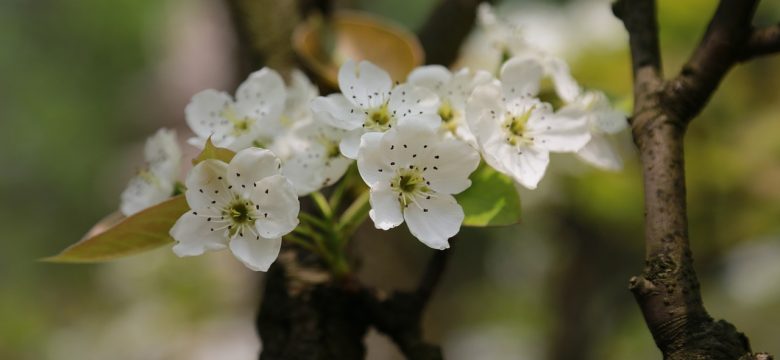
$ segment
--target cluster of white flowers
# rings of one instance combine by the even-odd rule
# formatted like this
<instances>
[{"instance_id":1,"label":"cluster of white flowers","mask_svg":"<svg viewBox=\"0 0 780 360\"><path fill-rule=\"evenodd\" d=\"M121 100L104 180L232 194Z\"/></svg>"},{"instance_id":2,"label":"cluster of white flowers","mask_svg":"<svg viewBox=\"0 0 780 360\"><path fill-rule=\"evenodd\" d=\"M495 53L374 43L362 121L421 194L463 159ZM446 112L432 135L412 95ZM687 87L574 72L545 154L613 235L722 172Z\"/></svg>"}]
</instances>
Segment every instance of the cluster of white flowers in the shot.
<instances>
[{"instance_id":1,"label":"cluster of white flowers","mask_svg":"<svg viewBox=\"0 0 780 360\"><path fill-rule=\"evenodd\" d=\"M338 74L340 92L322 97L302 72L294 71L287 87L280 75L267 67L254 73L238 88L235 96L209 89L196 94L186 109L186 121L196 136L187 142L203 149L207 140L238 153L229 163L213 159L201 161L187 174L185 195L191 210L180 218L169 234L177 241L173 251L180 256L200 255L206 250L228 249L251 270L266 270L278 255L282 237L298 226L299 198L339 181L354 160L365 184L370 188L370 217L378 229L388 230L405 222L413 235L431 248L446 249L450 238L459 232L465 213L454 197L471 186L470 176L484 159L485 163L529 189L535 188L545 173L551 152L570 152L599 167L611 169L620 168L620 160L604 138L625 128L625 116L611 108L602 92L583 91L570 74L568 66L563 60L531 50L515 29L499 21L489 7L481 7L479 20L492 39L508 56L497 77L485 70L461 69L453 73L443 66L424 66L411 71L406 83L394 84L386 71L366 61L343 63ZM179 152L171 133L162 131L147 143L147 158L151 168L134 179L123 197L123 212L130 213L157 202L172 194L175 175L168 170L178 168ZM550 78L563 105L558 109L538 98L543 78Z\"/></svg>"},{"instance_id":2,"label":"cluster of white flowers","mask_svg":"<svg viewBox=\"0 0 780 360\"><path fill-rule=\"evenodd\" d=\"M556 94L564 105L558 112L559 115L571 118L584 118L590 138L586 145L575 150L578 157L589 164L607 170L618 170L622 168L622 161L608 141L607 135L618 133L627 127L626 115L621 112L614 110L603 93L595 90L583 91L571 74L568 65L564 60L546 53L530 44L525 38L520 27L498 17L489 3L482 3L478 9L478 24L485 33L492 46L506 58L512 57L513 61L534 64L531 68L516 70L507 69L510 62L504 63L501 72L502 81L514 83L522 81L528 86L525 90L533 96L538 95L540 79L548 78L552 81ZM525 77L524 81L515 77ZM524 183L518 179L521 184L528 185Z\"/></svg>"},{"instance_id":3,"label":"cluster of white flowers","mask_svg":"<svg viewBox=\"0 0 780 360\"><path fill-rule=\"evenodd\" d=\"M144 209L157 204L173 195L181 161L182 154L174 131L162 128L146 141L144 152L146 167L138 171L137 175L133 177L121 195L120 212L126 216L130 216Z\"/></svg>"}]
</instances>

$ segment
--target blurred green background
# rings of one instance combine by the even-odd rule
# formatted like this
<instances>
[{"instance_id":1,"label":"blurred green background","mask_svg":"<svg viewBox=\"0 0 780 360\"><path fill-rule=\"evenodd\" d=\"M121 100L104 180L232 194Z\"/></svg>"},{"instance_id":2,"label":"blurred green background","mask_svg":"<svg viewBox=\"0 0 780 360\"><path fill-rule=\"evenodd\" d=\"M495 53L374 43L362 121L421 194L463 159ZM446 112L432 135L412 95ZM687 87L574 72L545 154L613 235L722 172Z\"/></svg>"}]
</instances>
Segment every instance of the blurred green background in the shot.
<instances>
[{"instance_id":1,"label":"blurred green background","mask_svg":"<svg viewBox=\"0 0 780 360\"><path fill-rule=\"evenodd\" d=\"M78 240L94 222L116 209L120 191L141 162L141 147L145 137L161 126L176 127L184 139L183 109L190 96L205 87L232 90L235 43L229 16L219 2L206 0L0 1L0 229L0 359L253 359L260 346L252 328L263 276L248 271L226 254L213 253L196 258L178 259L166 248L111 263L94 265L59 265L36 262ZM465 230L453 246L453 261L425 319L427 338L442 343L448 359L656 359L660 358L627 286L627 279L640 271L643 263L641 179L628 133L619 139L627 165L621 173L598 172L562 155L557 157L537 192L523 191L524 223L490 231ZM691 125L686 144L692 244L708 310L715 316L725 318L749 335L753 349L780 354L777 330L780 319L780 69L780 58L765 58L735 68L700 117ZM501 3L500 14L523 25L543 47L566 58L583 86L602 89L620 104L629 101L631 84L625 33L604 0L546 2L518 1ZM375 236L360 236L354 246L363 259L362 279L385 289L411 287L430 251L401 229ZM712 0L659 1L659 16L666 74L674 74L696 44L716 3ZM434 1L351 1L353 6L384 15L412 29L420 25ZM375 333L368 337L370 359L399 359L399 355L387 339ZM756 24L771 24L780 19L780 4L765 1L759 9ZM465 48L463 64L488 64L476 36ZM361 234L376 234L369 224Z\"/></svg>"}]
</instances>

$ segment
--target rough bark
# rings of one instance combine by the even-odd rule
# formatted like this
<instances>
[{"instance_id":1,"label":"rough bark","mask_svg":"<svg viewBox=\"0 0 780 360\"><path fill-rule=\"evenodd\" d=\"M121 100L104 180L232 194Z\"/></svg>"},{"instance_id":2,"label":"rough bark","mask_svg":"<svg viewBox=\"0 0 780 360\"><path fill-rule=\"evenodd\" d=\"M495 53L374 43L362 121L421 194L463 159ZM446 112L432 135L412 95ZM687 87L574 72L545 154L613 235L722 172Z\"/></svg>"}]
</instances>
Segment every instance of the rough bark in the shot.
<instances>
[{"instance_id":1,"label":"rough bark","mask_svg":"<svg viewBox=\"0 0 780 360\"><path fill-rule=\"evenodd\" d=\"M292 360L363 359L365 355L365 347L362 340L368 329L369 323L365 311L359 311L362 301L359 290L333 283L323 270L313 269L300 269L297 261L289 260L275 263L267 274L264 296L257 320L257 329L262 341L261 360ZM309 272L316 281L307 281L301 278L301 271Z\"/></svg>"},{"instance_id":2,"label":"rough bark","mask_svg":"<svg viewBox=\"0 0 780 360\"><path fill-rule=\"evenodd\" d=\"M754 359L764 354L752 354L748 339L731 324L723 320L715 321L704 308L700 287L694 268L688 233L683 141L687 125L703 108L729 69L748 57L769 53L771 30L753 31L751 24L758 0L721 0L701 41L678 75L669 81L664 81L661 71L661 56L659 48L655 0L620 0L612 6L616 16L622 19L629 34L633 69L635 106L632 118L632 133L639 151L644 180L646 265L642 274L631 279L629 288L633 292L655 341L666 359Z\"/></svg>"},{"instance_id":3,"label":"rough bark","mask_svg":"<svg viewBox=\"0 0 780 360\"><path fill-rule=\"evenodd\" d=\"M308 360L356 360L365 358L365 348L363 340L370 325L390 337L409 360L439 360L443 359L440 347L424 341L421 324L423 313L432 293L446 266L447 250L433 254L416 290L409 292L395 292L387 296L352 279L333 280L316 260L296 249L288 249L271 268L266 277L265 291L256 324L262 343L261 360L293 359Z\"/></svg>"}]
</instances>

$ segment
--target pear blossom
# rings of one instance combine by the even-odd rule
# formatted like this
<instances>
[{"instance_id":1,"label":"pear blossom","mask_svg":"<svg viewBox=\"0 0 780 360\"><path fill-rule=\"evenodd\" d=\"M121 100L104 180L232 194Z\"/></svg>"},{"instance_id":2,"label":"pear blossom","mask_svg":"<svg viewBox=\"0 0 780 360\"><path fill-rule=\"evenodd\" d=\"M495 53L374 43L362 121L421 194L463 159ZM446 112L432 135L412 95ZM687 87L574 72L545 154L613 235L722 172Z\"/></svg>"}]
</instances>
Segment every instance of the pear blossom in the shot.
<instances>
[{"instance_id":1,"label":"pear blossom","mask_svg":"<svg viewBox=\"0 0 780 360\"><path fill-rule=\"evenodd\" d=\"M559 114L569 117L586 117L591 139L585 146L576 153L579 158L592 165L607 170L620 170L622 166L622 160L619 154L615 152L609 140L609 136L622 131L628 127L627 119L625 114L612 108L606 96L601 91L587 91L559 110Z\"/></svg>"},{"instance_id":2,"label":"pear blossom","mask_svg":"<svg viewBox=\"0 0 780 360\"><path fill-rule=\"evenodd\" d=\"M120 210L125 216L129 216L151 206L155 205L168 198L173 194L181 160L181 150L178 144L175 131L162 128L158 130L154 135L147 139L144 150L144 155L146 163L146 167L130 180L128 185L121 195Z\"/></svg>"},{"instance_id":3,"label":"pear blossom","mask_svg":"<svg viewBox=\"0 0 780 360\"><path fill-rule=\"evenodd\" d=\"M434 249L449 248L448 239L458 233L464 218L464 211L452 195L462 192L472 184L468 176L479 166L480 158L478 152L462 141L437 135L437 131L422 123L409 121L403 122L385 133L371 132L361 138L360 155L357 161L360 174L365 183L369 185L371 209L369 215L377 228L385 230L398 226L405 221L411 233L423 243Z\"/></svg>"},{"instance_id":4,"label":"pear blossom","mask_svg":"<svg viewBox=\"0 0 780 360\"><path fill-rule=\"evenodd\" d=\"M581 89L576 81L572 76L568 65L563 59L549 54L535 47L526 40L520 27L499 18L495 13L491 5L487 3L481 3L478 9L478 24L482 27L491 43L502 55L502 59L505 60L513 57L518 59L531 60L538 62L541 67L539 78L546 77L551 79L557 96L567 102L573 101L581 94ZM538 86L532 95L538 94Z\"/></svg>"},{"instance_id":5,"label":"pear blossom","mask_svg":"<svg viewBox=\"0 0 780 360\"><path fill-rule=\"evenodd\" d=\"M283 80L274 70L264 68L253 73L239 86L234 100L229 94L211 89L202 91L193 96L185 111L187 123L196 136L188 141L191 145L202 148L209 136L216 146L223 147L236 151L243 149L253 144L256 139L268 131L269 126L273 126L273 122L280 117L285 105L285 90Z\"/></svg>"},{"instance_id":6,"label":"pear blossom","mask_svg":"<svg viewBox=\"0 0 780 360\"><path fill-rule=\"evenodd\" d=\"M283 89L284 109L278 117L268 117L260 123L260 128L251 146L269 149L284 162L297 151L295 143L295 129L311 121L313 116L310 109L310 102L318 96L318 90L301 70L295 69L290 73L290 83Z\"/></svg>"},{"instance_id":7,"label":"pear blossom","mask_svg":"<svg viewBox=\"0 0 780 360\"><path fill-rule=\"evenodd\" d=\"M491 4L484 2L477 7L477 24L484 32L491 46L500 51L503 56L513 53L522 51L526 49L530 46L526 40L520 26L500 19L496 14Z\"/></svg>"},{"instance_id":8,"label":"pear blossom","mask_svg":"<svg viewBox=\"0 0 780 360\"><path fill-rule=\"evenodd\" d=\"M480 86L475 89L467 105L467 121L476 138L485 161L498 171L513 177L515 181L528 188L534 189L545 173L549 160L549 152L575 152L581 149L591 138L585 117L577 114L554 113L551 105L532 96L538 89L538 77L542 70L539 63L531 59L512 59L503 66L501 72L501 86L493 83Z\"/></svg>"},{"instance_id":9,"label":"pear blossom","mask_svg":"<svg viewBox=\"0 0 780 360\"><path fill-rule=\"evenodd\" d=\"M207 250L221 250L229 247L233 254L247 267L256 271L266 271L279 254L282 236L292 231L298 224L299 203L293 185L280 174L281 162L271 151L252 147L239 151L229 163L213 159L205 160L197 164L187 175L185 196L191 210L180 217L170 231L171 237L177 241L172 250L180 257L201 255Z\"/></svg>"},{"instance_id":10,"label":"pear blossom","mask_svg":"<svg viewBox=\"0 0 780 360\"><path fill-rule=\"evenodd\" d=\"M343 64L339 71L338 80L341 93L332 94L326 97L319 97L312 101L312 111L328 124L349 131L340 143L340 150L347 158L357 159L361 136L368 132L384 132L407 120L418 122L435 129L439 127L441 120L438 114L439 104L437 96L427 89L407 84L402 84L394 87L391 79L387 72L367 61L356 63L350 60Z\"/></svg>"},{"instance_id":11,"label":"pear blossom","mask_svg":"<svg viewBox=\"0 0 780 360\"><path fill-rule=\"evenodd\" d=\"M292 134L293 138L291 143L296 150L283 161L282 172L293 184L299 196L303 196L335 183L342 177L354 160L347 158L341 154L339 147L340 142L347 134L346 130L333 127L318 121L308 121L295 129Z\"/></svg>"},{"instance_id":12,"label":"pear blossom","mask_svg":"<svg viewBox=\"0 0 780 360\"><path fill-rule=\"evenodd\" d=\"M481 70L472 71L466 68L460 70L454 74L444 66L438 65L431 65L415 68L408 77L408 83L426 88L436 93L440 100L438 113L442 120L442 130L476 147L476 140L466 124L465 115L466 101L475 87L495 80L489 72Z\"/></svg>"}]
</instances>

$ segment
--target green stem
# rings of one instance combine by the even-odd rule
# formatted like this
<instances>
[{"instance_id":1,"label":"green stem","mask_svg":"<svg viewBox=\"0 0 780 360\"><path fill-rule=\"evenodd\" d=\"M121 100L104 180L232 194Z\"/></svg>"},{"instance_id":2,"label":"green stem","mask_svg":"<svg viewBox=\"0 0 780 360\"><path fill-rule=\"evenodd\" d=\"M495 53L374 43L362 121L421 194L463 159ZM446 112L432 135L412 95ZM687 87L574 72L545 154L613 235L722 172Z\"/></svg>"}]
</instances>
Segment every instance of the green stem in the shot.
<instances>
[{"instance_id":1,"label":"green stem","mask_svg":"<svg viewBox=\"0 0 780 360\"><path fill-rule=\"evenodd\" d=\"M291 234L288 234L283 237L284 240L297 245L305 249L320 255L324 255L320 249L308 241L304 240L304 239Z\"/></svg>"},{"instance_id":2,"label":"green stem","mask_svg":"<svg viewBox=\"0 0 780 360\"><path fill-rule=\"evenodd\" d=\"M310 224L323 231L330 231L332 226L327 222L310 214L303 212L299 212L299 218L306 224Z\"/></svg>"},{"instance_id":3,"label":"green stem","mask_svg":"<svg viewBox=\"0 0 780 360\"><path fill-rule=\"evenodd\" d=\"M345 240L351 237L359 226L367 218L370 208L370 192L364 190L344 212L341 217L337 226L337 228ZM346 241L341 241L341 245L342 247L346 245Z\"/></svg>"},{"instance_id":4,"label":"green stem","mask_svg":"<svg viewBox=\"0 0 780 360\"><path fill-rule=\"evenodd\" d=\"M329 205L332 211L336 212L339 208L344 195L346 191L350 186L352 182L352 178L348 172L338 183L334 188L331 194L329 201Z\"/></svg>"},{"instance_id":5,"label":"green stem","mask_svg":"<svg viewBox=\"0 0 780 360\"><path fill-rule=\"evenodd\" d=\"M310 194L311 197L315 204L323 215L326 221L332 219L333 215L333 211L329 204L329 203L325 196L321 192L317 191Z\"/></svg>"}]
</instances>

